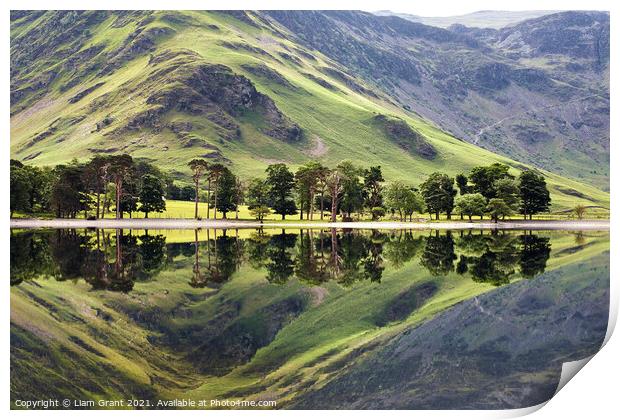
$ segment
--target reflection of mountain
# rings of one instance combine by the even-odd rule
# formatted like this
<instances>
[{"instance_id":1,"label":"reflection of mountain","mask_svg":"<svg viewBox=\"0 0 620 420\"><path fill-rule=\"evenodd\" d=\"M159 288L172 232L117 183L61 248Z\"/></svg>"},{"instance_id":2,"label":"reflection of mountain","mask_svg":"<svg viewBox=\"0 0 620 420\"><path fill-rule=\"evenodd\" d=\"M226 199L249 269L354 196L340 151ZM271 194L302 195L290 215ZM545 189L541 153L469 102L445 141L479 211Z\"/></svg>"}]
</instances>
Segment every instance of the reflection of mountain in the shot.
<instances>
[{"instance_id":1,"label":"reflection of mountain","mask_svg":"<svg viewBox=\"0 0 620 420\"><path fill-rule=\"evenodd\" d=\"M110 398L123 393L153 398L226 398L231 397L258 398L265 393L274 393L283 407L348 374L353 361L362 360L405 330L415 335L417 325L430 320L430 327L451 306L496 289L494 281L472 281L472 273L488 266L487 272L511 271L510 282L529 276L522 266L542 272L580 261L582 273L606 265L591 259L608 248L608 235L590 232L582 234L544 232L530 236L519 232L438 234L434 232L288 231L274 235L266 232L167 232L169 242L183 240L188 242L166 243L164 236L126 231L122 234L114 231L91 232L62 231L14 233L11 244L11 292L12 398L37 395ZM560 298L581 284L576 279L558 284L549 292L541 287L533 288L524 310L528 313L551 303L571 309L572 301ZM435 274L423 268L420 261L436 261L443 271ZM598 301L593 285L591 294L582 293L583 304ZM217 283L211 276L201 285L190 281L219 272ZM587 321L575 328L592 326L588 313L581 311ZM524 289L529 282L546 285L535 277L522 282ZM449 350L449 341L441 348L438 341L432 351ZM453 318L454 328L460 325L463 333L470 330ZM537 340L523 341L535 351ZM131 284L132 289L119 294L124 284ZM493 335L497 325L486 324ZM467 270L458 264L466 258ZM483 321L471 314L472 323ZM470 356L456 352L452 357Z\"/></svg>"},{"instance_id":2,"label":"reflection of mountain","mask_svg":"<svg viewBox=\"0 0 620 420\"><path fill-rule=\"evenodd\" d=\"M609 271L608 254L598 258L597 263L589 268L587 278L583 276L583 264L573 265L549 273L527 282L522 282L498 289L458 305L419 327L405 330L386 345L360 359L324 387L309 393L292 405L296 408L480 409L501 409L533 406L551 398L558 384L562 363L586 357L598 351L606 332L609 303Z\"/></svg>"}]
</instances>

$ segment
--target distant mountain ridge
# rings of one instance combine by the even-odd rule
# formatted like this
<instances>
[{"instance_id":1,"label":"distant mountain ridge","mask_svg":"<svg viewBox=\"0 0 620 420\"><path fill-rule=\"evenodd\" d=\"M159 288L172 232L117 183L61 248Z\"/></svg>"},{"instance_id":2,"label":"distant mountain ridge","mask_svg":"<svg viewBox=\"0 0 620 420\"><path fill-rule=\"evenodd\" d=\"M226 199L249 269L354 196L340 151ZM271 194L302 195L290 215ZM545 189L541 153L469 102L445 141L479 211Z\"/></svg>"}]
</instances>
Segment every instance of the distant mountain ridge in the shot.
<instances>
[{"instance_id":1,"label":"distant mountain ridge","mask_svg":"<svg viewBox=\"0 0 620 420\"><path fill-rule=\"evenodd\" d=\"M379 16L397 16L410 21L417 22L432 26L447 28L454 24L458 24L473 27L498 29L516 24L525 20L536 18L546 15L559 12L560 11L546 10L518 11L486 10L460 15L438 17L420 16L411 14L394 12L387 10L382 10L373 13Z\"/></svg>"}]
</instances>

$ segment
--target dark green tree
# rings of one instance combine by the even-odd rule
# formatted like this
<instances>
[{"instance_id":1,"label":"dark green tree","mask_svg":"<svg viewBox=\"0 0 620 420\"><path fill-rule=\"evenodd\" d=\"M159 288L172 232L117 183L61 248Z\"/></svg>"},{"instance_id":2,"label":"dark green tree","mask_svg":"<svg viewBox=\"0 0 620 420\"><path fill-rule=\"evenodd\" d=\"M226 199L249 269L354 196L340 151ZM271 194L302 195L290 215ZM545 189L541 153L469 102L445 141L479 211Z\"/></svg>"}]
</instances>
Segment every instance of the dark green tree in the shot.
<instances>
[{"instance_id":1,"label":"dark green tree","mask_svg":"<svg viewBox=\"0 0 620 420\"><path fill-rule=\"evenodd\" d=\"M467 176L461 173L456 175L455 180L457 186L459 190L459 194L462 195L469 194L471 191L470 187L468 184L468 180Z\"/></svg>"},{"instance_id":2,"label":"dark green tree","mask_svg":"<svg viewBox=\"0 0 620 420\"><path fill-rule=\"evenodd\" d=\"M504 178L515 178L509 174L509 168L507 165L499 163L495 163L488 166L479 166L472 169L470 173L469 180L473 185L472 190L481 194L488 200L496 197L496 193L495 182Z\"/></svg>"},{"instance_id":3,"label":"dark green tree","mask_svg":"<svg viewBox=\"0 0 620 420\"><path fill-rule=\"evenodd\" d=\"M237 190L238 186L236 177L228 168L224 168L219 177L215 188L215 192L212 198L213 200L213 207L218 211L222 213L225 220L227 217L227 213L237 209Z\"/></svg>"},{"instance_id":4,"label":"dark green tree","mask_svg":"<svg viewBox=\"0 0 620 420\"><path fill-rule=\"evenodd\" d=\"M32 186L26 170L22 167L12 166L10 172L10 215L12 218L15 211L30 212L32 208L31 206L30 193Z\"/></svg>"},{"instance_id":5,"label":"dark green tree","mask_svg":"<svg viewBox=\"0 0 620 420\"><path fill-rule=\"evenodd\" d=\"M445 174L436 172L430 175L420 186L421 193L429 213L435 213L437 219L439 219L439 214L444 211L447 215L450 220L452 211L454 207L454 198L457 192L454 187L454 179Z\"/></svg>"},{"instance_id":6,"label":"dark green tree","mask_svg":"<svg viewBox=\"0 0 620 420\"><path fill-rule=\"evenodd\" d=\"M55 169L55 182L52 188L51 197L51 204L56 213L57 217L66 217L75 218L78 212L88 210L91 201L83 181L83 173L84 167L75 162L68 165L58 165Z\"/></svg>"},{"instance_id":7,"label":"dark green tree","mask_svg":"<svg viewBox=\"0 0 620 420\"><path fill-rule=\"evenodd\" d=\"M145 213L145 218L148 218L148 214L151 212L163 212L166 208L166 203L164 199L164 185L162 181L154 176L146 173L142 178L142 185L139 196L140 207L139 210Z\"/></svg>"},{"instance_id":8,"label":"dark green tree","mask_svg":"<svg viewBox=\"0 0 620 420\"><path fill-rule=\"evenodd\" d=\"M279 163L270 165L266 168L267 176L266 182L269 187L269 204L276 214L280 214L284 221L286 216L296 214L297 210L296 204L291 195L295 184L295 177L285 164Z\"/></svg>"},{"instance_id":9,"label":"dark green tree","mask_svg":"<svg viewBox=\"0 0 620 420\"><path fill-rule=\"evenodd\" d=\"M372 210L375 208L383 207L383 183L385 180L382 174L381 167L379 166L374 166L364 171L363 176L364 205L371 213L373 220L376 220L375 214Z\"/></svg>"},{"instance_id":10,"label":"dark green tree","mask_svg":"<svg viewBox=\"0 0 620 420\"><path fill-rule=\"evenodd\" d=\"M254 178L248 184L246 197L246 201L249 211L255 216L257 220L262 221L265 215L269 214L270 211L269 206L270 202L269 197L269 187L264 179Z\"/></svg>"},{"instance_id":11,"label":"dark green tree","mask_svg":"<svg viewBox=\"0 0 620 420\"><path fill-rule=\"evenodd\" d=\"M532 215L542 212L548 211L551 201L549 192L547 188L545 178L531 170L523 171L519 178L519 187L521 203L520 205L519 212L526 218L528 215L531 221Z\"/></svg>"}]
</instances>

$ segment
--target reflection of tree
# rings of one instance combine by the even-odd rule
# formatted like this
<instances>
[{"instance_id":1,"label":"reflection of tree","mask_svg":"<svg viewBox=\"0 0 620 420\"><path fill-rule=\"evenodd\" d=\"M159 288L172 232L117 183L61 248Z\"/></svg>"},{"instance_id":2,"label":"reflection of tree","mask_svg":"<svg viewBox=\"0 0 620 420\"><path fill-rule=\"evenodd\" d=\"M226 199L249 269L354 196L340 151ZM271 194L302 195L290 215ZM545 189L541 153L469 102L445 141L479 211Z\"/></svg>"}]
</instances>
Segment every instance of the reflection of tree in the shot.
<instances>
[{"instance_id":1,"label":"reflection of tree","mask_svg":"<svg viewBox=\"0 0 620 420\"><path fill-rule=\"evenodd\" d=\"M450 231L447 231L445 235L441 235L437 229L434 235L431 234L425 238L426 243L419 263L433 275L446 275L454 270L454 261L457 258L454 252L454 241Z\"/></svg>"},{"instance_id":2,"label":"reflection of tree","mask_svg":"<svg viewBox=\"0 0 620 420\"><path fill-rule=\"evenodd\" d=\"M287 234L283 230L281 234L273 235L270 239L267 254L268 259L264 267L268 270L267 278L270 283L285 284L294 273L294 260L291 252L296 243L297 238L297 234Z\"/></svg>"},{"instance_id":3,"label":"reflection of tree","mask_svg":"<svg viewBox=\"0 0 620 420\"><path fill-rule=\"evenodd\" d=\"M536 235L531 235L524 234L519 237L522 247L520 253L520 266L521 274L525 277L532 277L538 274L544 273L546 267L546 263L550 255L551 249L549 242L549 238L539 237Z\"/></svg>"},{"instance_id":4,"label":"reflection of tree","mask_svg":"<svg viewBox=\"0 0 620 420\"><path fill-rule=\"evenodd\" d=\"M259 269L263 267L268 257L267 255L267 251L269 247L270 236L265 234L263 230L259 229L250 236L246 241L247 258L252 268Z\"/></svg>"},{"instance_id":5,"label":"reflection of tree","mask_svg":"<svg viewBox=\"0 0 620 420\"><path fill-rule=\"evenodd\" d=\"M549 239L530 234L518 236L508 233L495 231L490 234L482 233L475 235L470 232L457 239L457 247L462 253L457 264L456 272L460 274L470 273L474 281L489 283L495 285L507 284L511 276L515 273L518 265L521 274L525 277L531 277L544 272L550 253Z\"/></svg>"},{"instance_id":6,"label":"reflection of tree","mask_svg":"<svg viewBox=\"0 0 620 420\"><path fill-rule=\"evenodd\" d=\"M162 270L166 263L166 238L162 235L149 235L148 232L139 237L140 245L139 243L138 251L141 257L141 273L144 279L151 278Z\"/></svg>"},{"instance_id":7,"label":"reflection of tree","mask_svg":"<svg viewBox=\"0 0 620 420\"><path fill-rule=\"evenodd\" d=\"M384 269L382 253L383 253L383 245L387 240L386 235L373 230L366 244L367 251L367 255L363 260L363 269L365 278L373 282L380 282L381 280Z\"/></svg>"},{"instance_id":8,"label":"reflection of tree","mask_svg":"<svg viewBox=\"0 0 620 420\"><path fill-rule=\"evenodd\" d=\"M325 257L323 252L321 252L321 247L315 246L323 244L321 238L315 241L315 232L312 230L301 230L297 247L297 257L295 260L295 266L294 271L297 278L301 281L310 284L317 285L325 282L329 280L329 276L325 262ZM317 234L321 235L321 231Z\"/></svg>"},{"instance_id":9,"label":"reflection of tree","mask_svg":"<svg viewBox=\"0 0 620 420\"><path fill-rule=\"evenodd\" d=\"M200 265L199 250L200 252L199 246L198 229L194 229L194 262L192 272L192 277L189 283L189 285L195 288L199 288L206 287L206 281L205 277L201 273Z\"/></svg>"},{"instance_id":10,"label":"reflection of tree","mask_svg":"<svg viewBox=\"0 0 620 420\"><path fill-rule=\"evenodd\" d=\"M29 280L42 275L53 275L55 271L55 265L52 258L49 242L46 237L34 232L28 232L16 234L11 230L10 241L10 285L16 285L25 280Z\"/></svg>"},{"instance_id":11,"label":"reflection of tree","mask_svg":"<svg viewBox=\"0 0 620 420\"><path fill-rule=\"evenodd\" d=\"M215 229L214 231L214 239L211 239L211 235L209 230L207 230L207 240L204 245L207 255L206 264L203 268L200 261L200 248L198 240L198 233L196 229L195 233L194 250L194 261L192 278L189 284L193 287L210 287L219 288L223 284L229 281L232 276L237 270L242 259L244 250L238 237L229 237L225 229L220 237ZM206 262L203 260L202 265Z\"/></svg>"},{"instance_id":12,"label":"reflection of tree","mask_svg":"<svg viewBox=\"0 0 620 420\"><path fill-rule=\"evenodd\" d=\"M415 238L411 231L406 231L400 230L392 232L390 240L386 242L383 248L384 250L383 254L385 258L389 260L391 266L398 269L415 257L421 248L425 241L422 237Z\"/></svg>"}]
</instances>

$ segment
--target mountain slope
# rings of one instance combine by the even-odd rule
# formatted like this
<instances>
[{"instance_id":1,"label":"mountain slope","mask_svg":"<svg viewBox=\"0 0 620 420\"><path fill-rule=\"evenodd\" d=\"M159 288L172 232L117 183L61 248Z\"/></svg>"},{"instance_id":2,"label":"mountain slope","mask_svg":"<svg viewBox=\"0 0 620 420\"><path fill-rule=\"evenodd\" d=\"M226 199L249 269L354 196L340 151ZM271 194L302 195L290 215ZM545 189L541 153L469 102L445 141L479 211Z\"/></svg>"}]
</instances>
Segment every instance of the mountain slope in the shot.
<instances>
[{"instance_id":1,"label":"mountain slope","mask_svg":"<svg viewBox=\"0 0 620 420\"><path fill-rule=\"evenodd\" d=\"M268 164L282 161L294 166L316 157L331 166L346 158L356 163L381 165L388 179L404 179L418 183L432 171L461 172L480 164L502 161L519 171L525 166L457 139L395 102L398 85L387 88L395 74L412 86L422 82L417 58L368 44L370 37L352 26L359 18L376 31L392 30L392 34L467 49L487 49L472 37L393 18L387 26L364 13L308 13L302 16L309 25L301 30L289 21L296 13L212 12L14 12L11 16L11 156L36 165L56 164L74 158L85 159L95 153L127 152L153 161L185 180L189 171L184 163L197 156L229 164L243 177L260 175ZM587 205L608 207L609 196L596 188L548 173L556 211L581 202ZM345 58L322 42L333 33L323 23L332 23L337 15L342 37L331 41L333 46L347 45Z\"/></svg>"},{"instance_id":2,"label":"mountain slope","mask_svg":"<svg viewBox=\"0 0 620 420\"><path fill-rule=\"evenodd\" d=\"M549 15L500 30L471 28L455 25L446 30L408 21L392 16L376 16L359 12L269 12L271 16L295 33L299 42L320 51L351 69L393 97L403 108L414 111L460 138L506 156L593 184L607 190L609 181L609 14L601 12L567 12Z\"/></svg>"}]
</instances>

